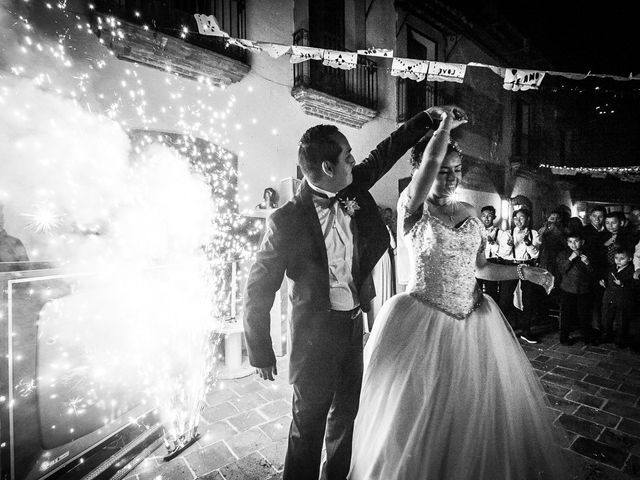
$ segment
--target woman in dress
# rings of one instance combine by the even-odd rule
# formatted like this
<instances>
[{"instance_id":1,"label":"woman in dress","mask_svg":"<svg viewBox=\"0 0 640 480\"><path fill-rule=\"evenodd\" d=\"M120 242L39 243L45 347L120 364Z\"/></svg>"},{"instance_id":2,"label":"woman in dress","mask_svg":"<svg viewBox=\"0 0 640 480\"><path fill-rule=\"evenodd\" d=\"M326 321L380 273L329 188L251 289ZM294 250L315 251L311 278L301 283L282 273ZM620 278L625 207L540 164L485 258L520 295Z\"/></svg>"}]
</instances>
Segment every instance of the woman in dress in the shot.
<instances>
[{"instance_id":1,"label":"woman in dress","mask_svg":"<svg viewBox=\"0 0 640 480\"><path fill-rule=\"evenodd\" d=\"M461 179L462 159L459 150L450 143L450 130L466 122L465 113L454 109L452 113L442 112L441 125L430 140L408 187L402 192L398 204L399 231L409 245L413 277L406 292L393 297L381 309L365 349L365 372L359 411L355 424L350 480L417 480L510 479L514 480L564 478L561 451L557 445L550 411L546 407L541 386L511 329L494 301L480 291L475 278L496 281L521 278L551 289L553 278L546 270L529 266L512 266L487 263L484 254L484 228L472 206L455 200L454 193Z\"/></svg>"}]
</instances>

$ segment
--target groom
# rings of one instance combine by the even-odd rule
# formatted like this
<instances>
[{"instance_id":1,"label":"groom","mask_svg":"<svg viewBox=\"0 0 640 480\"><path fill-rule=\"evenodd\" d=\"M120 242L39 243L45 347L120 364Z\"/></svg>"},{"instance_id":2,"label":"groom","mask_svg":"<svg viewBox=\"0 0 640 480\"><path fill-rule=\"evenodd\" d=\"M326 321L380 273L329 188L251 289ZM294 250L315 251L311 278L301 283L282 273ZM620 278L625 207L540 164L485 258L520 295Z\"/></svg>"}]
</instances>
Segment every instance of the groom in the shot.
<instances>
[{"instance_id":1,"label":"groom","mask_svg":"<svg viewBox=\"0 0 640 480\"><path fill-rule=\"evenodd\" d=\"M363 372L363 325L362 312L375 294L370 279L371 271L389 245L389 236L373 198L368 191L427 130L436 129L443 107L433 107L410 119L376 147L362 163L355 165L348 139L333 125L318 125L307 130L299 142L298 163L305 177L295 197L272 214L267 221L265 237L249 274L244 297L244 319L245 335L250 362L262 379L271 380L278 373L270 336L270 310L285 273L290 281L289 291L292 307L290 328L291 338L289 382L293 385L292 419L284 468L284 480L317 480L325 434L327 456L321 478L329 480L344 480L349 472L353 424L357 412Z\"/></svg>"}]
</instances>

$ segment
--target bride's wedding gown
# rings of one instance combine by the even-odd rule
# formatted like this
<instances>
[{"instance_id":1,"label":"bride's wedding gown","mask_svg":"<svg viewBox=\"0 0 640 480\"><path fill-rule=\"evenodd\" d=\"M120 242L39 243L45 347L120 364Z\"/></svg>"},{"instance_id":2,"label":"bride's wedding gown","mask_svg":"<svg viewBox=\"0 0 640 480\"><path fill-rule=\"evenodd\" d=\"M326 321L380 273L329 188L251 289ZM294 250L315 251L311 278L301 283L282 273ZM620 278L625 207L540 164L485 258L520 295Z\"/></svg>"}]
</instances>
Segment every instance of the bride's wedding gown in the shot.
<instances>
[{"instance_id":1,"label":"bride's wedding gown","mask_svg":"<svg viewBox=\"0 0 640 480\"><path fill-rule=\"evenodd\" d=\"M452 228L422 209L412 215L405 214L406 190L399 199L398 217L410 252L413 277L407 291L387 301L378 316L365 349L365 373L358 415L355 424L350 480L413 480L508 480L566 478L560 448L556 442L559 432L554 431L552 413L546 408L542 388L508 323L492 299L482 294L475 279L476 253L484 248L484 228L478 218L471 217Z\"/></svg>"}]
</instances>

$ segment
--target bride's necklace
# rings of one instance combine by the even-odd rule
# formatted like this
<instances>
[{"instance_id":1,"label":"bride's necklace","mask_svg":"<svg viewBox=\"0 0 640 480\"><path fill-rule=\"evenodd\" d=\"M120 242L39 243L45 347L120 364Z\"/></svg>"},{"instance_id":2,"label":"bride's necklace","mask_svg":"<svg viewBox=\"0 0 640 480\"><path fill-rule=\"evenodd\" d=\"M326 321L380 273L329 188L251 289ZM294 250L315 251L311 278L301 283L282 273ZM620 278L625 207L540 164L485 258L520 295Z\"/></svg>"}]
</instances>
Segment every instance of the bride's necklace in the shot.
<instances>
[{"instance_id":1,"label":"bride's necklace","mask_svg":"<svg viewBox=\"0 0 640 480\"><path fill-rule=\"evenodd\" d=\"M458 202L450 197L441 197L435 196L427 200L434 206L440 214L447 216L450 222L453 223L458 207Z\"/></svg>"}]
</instances>

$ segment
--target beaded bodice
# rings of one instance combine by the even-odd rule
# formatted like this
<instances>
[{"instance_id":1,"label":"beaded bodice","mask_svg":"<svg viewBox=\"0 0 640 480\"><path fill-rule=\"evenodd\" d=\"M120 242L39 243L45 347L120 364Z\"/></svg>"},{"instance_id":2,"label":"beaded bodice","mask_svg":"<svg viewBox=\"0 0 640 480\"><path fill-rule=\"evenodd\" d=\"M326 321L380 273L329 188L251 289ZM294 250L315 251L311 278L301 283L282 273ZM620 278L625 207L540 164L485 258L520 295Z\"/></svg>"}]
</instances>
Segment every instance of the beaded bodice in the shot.
<instances>
[{"instance_id":1,"label":"beaded bodice","mask_svg":"<svg viewBox=\"0 0 640 480\"><path fill-rule=\"evenodd\" d=\"M469 217L456 227L449 226L436 217L429 214L427 208L421 208L412 214L406 212L407 193L405 189L401 194L398 204L398 217L409 252L412 273L407 290L412 296L440 310L457 319L466 319L480 304L483 297L475 277L476 258L480 249L484 249L484 227L477 217Z\"/></svg>"}]
</instances>

